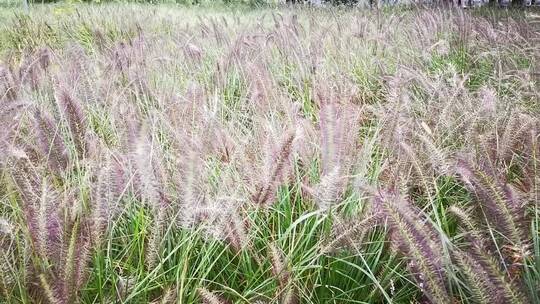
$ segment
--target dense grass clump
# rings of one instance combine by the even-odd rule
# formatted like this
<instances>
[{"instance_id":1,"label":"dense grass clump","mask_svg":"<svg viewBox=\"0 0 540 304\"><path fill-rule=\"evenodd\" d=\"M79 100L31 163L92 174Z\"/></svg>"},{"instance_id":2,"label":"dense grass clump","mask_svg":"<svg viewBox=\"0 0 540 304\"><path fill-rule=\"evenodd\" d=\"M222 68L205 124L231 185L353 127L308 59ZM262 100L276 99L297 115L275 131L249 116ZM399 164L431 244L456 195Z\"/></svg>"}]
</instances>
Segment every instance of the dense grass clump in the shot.
<instances>
[{"instance_id":1,"label":"dense grass clump","mask_svg":"<svg viewBox=\"0 0 540 304\"><path fill-rule=\"evenodd\" d=\"M540 83L540 32L534 11L498 13L465 11L451 8L362 10L298 8L243 10L108 4L99 6L58 4L34 7L28 15L15 10L1 13L0 36L0 303L540 303Z\"/></svg>"}]
</instances>

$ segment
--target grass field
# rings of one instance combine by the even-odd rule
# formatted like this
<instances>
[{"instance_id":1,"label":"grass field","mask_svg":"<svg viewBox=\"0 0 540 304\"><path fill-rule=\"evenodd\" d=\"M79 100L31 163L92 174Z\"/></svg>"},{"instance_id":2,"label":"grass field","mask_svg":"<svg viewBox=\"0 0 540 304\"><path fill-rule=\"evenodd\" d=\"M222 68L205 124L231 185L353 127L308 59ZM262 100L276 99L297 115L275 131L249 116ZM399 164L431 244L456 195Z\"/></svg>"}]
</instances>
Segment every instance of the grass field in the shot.
<instances>
[{"instance_id":1,"label":"grass field","mask_svg":"<svg viewBox=\"0 0 540 304\"><path fill-rule=\"evenodd\" d=\"M535 8L520 10L399 7L365 11L349 8L188 6L128 4L59 4L33 5L28 13L9 3L0 8L0 303L283 303L540 303L540 12Z\"/></svg>"}]
</instances>

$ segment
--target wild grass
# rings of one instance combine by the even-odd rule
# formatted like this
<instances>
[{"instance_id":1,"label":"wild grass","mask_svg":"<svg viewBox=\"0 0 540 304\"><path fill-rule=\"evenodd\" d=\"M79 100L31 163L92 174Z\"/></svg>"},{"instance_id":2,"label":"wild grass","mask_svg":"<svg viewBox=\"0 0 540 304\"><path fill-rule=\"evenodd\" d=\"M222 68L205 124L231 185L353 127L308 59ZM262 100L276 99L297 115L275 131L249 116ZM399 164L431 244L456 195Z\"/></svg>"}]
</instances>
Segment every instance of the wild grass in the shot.
<instances>
[{"instance_id":1,"label":"wild grass","mask_svg":"<svg viewBox=\"0 0 540 304\"><path fill-rule=\"evenodd\" d=\"M540 303L540 77L540 30L535 11L466 11L450 8L397 8L378 10L288 8L224 9L112 4L96 5L59 4L36 6L27 14L12 8L0 22L0 303L509 303Z\"/></svg>"}]
</instances>

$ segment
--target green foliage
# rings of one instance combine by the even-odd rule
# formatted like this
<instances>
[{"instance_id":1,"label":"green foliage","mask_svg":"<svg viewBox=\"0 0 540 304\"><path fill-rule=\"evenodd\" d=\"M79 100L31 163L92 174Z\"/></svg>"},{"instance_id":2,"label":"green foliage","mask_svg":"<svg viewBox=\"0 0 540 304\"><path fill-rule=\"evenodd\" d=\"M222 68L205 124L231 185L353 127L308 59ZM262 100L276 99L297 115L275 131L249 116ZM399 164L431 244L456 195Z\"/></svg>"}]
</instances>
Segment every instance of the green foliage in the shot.
<instances>
[{"instance_id":1,"label":"green foliage","mask_svg":"<svg viewBox=\"0 0 540 304\"><path fill-rule=\"evenodd\" d=\"M540 244L538 119L534 114L538 87L530 84L539 48L503 25L483 21L505 17L487 10L461 16L449 16L448 11L407 8L374 13L347 8L320 10L308 8L270 9L261 1L226 1L218 4L186 0L176 4L201 6L189 8L170 5L61 3L33 6L29 15L14 7L0 22L0 199L0 303L199 303L202 297L234 303L286 303L290 294L299 303L454 303L539 302ZM469 36L458 31L462 17L507 37L492 53L492 39L479 29ZM450 36L449 49L425 48L441 41ZM463 158L470 162L465 169L455 165ZM439 33L423 28L425 24L437 26ZM263 188L264 204L255 195ZM533 27L520 22L524 32Z\"/></svg>"}]
</instances>

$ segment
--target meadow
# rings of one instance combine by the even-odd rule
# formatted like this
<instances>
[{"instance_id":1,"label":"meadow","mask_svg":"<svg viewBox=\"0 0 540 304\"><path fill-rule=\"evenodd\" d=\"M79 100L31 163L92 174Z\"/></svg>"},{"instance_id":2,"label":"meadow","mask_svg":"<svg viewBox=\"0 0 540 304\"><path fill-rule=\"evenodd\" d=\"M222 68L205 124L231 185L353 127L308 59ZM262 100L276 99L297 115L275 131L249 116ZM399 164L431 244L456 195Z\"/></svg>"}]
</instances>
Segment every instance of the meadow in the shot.
<instances>
[{"instance_id":1,"label":"meadow","mask_svg":"<svg viewBox=\"0 0 540 304\"><path fill-rule=\"evenodd\" d=\"M472 10L433 6L372 9L303 7L189 6L109 3L105 4L56 3L32 6L28 12L14 5L0 6L0 303L207 303L282 303L540 303L540 11L536 8L506 10L488 7Z\"/></svg>"}]
</instances>

